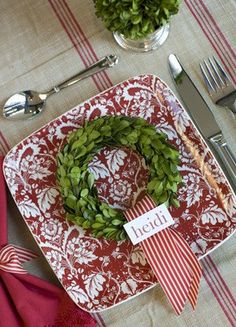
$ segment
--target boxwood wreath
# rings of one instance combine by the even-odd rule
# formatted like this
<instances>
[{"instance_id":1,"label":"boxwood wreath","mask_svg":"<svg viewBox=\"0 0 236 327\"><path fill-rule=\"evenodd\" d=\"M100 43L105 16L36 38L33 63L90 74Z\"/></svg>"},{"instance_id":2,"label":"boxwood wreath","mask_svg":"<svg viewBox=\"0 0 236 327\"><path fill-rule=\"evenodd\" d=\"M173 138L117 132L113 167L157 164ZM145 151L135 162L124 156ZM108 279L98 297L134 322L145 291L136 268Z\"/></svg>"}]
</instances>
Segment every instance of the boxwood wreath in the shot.
<instances>
[{"instance_id":1,"label":"boxwood wreath","mask_svg":"<svg viewBox=\"0 0 236 327\"><path fill-rule=\"evenodd\" d=\"M102 237L109 239L122 240L128 238L123 226L127 221L121 210L115 209L105 203L101 203L98 197L97 189L94 184L95 180L93 174L88 171L88 164L99 150L105 146L118 147L127 147L136 151L145 158L146 163L149 168L149 181L147 187L147 192L153 199L157 205L164 203L178 207L178 202L176 196L178 186L182 180L177 167L179 160L179 153L173 146L168 143L166 135L163 133L157 132L155 126L151 125L142 118L135 118L120 116L106 116L87 122L69 135L67 141L62 150L57 157L57 179L64 202L64 207L66 211L66 218L85 229L90 229L92 236L97 238Z\"/></svg>"}]
</instances>

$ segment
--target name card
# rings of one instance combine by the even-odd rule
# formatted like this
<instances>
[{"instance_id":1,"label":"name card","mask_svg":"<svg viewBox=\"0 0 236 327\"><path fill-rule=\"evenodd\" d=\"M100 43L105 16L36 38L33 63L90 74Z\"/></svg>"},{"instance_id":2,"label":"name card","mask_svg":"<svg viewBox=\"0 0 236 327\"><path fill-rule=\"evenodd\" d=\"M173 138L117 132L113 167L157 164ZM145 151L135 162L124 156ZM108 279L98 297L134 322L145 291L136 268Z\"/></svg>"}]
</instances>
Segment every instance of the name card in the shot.
<instances>
[{"instance_id":1,"label":"name card","mask_svg":"<svg viewBox=\"0 0 236 327\"><path fill-rule=\"evenodd\" d=\"M166 228L175 223L170 213L165 204L163 204L147 212L133 220L123 225L132 243L135 245L144 240Z\"/></svg>"}]
</instances>

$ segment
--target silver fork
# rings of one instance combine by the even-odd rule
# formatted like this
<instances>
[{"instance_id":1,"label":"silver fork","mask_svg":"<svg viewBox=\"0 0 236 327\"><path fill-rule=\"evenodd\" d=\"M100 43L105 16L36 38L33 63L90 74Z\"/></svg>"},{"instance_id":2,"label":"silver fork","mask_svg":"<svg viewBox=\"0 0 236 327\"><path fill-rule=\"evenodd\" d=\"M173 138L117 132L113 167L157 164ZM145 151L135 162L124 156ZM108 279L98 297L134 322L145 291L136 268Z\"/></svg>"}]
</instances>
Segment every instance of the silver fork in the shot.
<instances>
[{"instance_id":1,"label":"silver fork","mask_svg":"<svg viewBox=\"0 0 236 327\"><path fill-rule=\"evenodd\" d=\"M209 56L208 60L204 60L204 62L200 63L200 67L208 92L212 99L215 104L221 106L229 108L233 113L236 113L236 103L235 105L236 97L236 90L233 84L228 75L219 62L215 57L211 58Z\"/></svg>"}]
</instances>

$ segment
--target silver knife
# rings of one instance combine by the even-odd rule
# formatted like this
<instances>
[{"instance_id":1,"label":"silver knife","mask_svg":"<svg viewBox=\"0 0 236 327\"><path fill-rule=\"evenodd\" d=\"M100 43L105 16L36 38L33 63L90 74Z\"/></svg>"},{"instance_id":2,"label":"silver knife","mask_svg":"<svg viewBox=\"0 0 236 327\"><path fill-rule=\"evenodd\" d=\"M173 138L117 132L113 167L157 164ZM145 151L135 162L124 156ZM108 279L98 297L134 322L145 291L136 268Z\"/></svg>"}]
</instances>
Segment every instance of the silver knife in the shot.
<instances>
[{"instance_id":1,"label":"silver knife","mask_svg":"<svg viewBox=\"0 0 236 327\"><path fill-rule=\"evenodd\" d=\"M184 69L178 59L174 54L170 54L168 60L171 75L175 83L176 88L181 98L190 117L205 141L207 143L224 173L235 194L236 192L236 159L229 148L215 119L209 107Z\"/></svg>"}]
</instances>

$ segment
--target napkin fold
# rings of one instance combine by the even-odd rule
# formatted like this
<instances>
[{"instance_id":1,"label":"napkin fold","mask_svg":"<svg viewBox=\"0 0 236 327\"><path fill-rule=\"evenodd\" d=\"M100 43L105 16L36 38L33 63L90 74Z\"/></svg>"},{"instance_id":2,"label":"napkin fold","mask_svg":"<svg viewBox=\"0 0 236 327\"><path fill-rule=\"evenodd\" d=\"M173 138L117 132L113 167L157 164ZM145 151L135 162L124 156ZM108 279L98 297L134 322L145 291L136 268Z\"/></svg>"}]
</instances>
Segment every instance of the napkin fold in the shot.
<instances>
[{"instance_id":1,"label":"napkin fold","mask_svg":"<svg viewBox=\"0 0 236 327\"><path fill-rule=\"evenodd\" d=\"M0 156L0 248L0 297L1 301L0 312L0 327L58 327L96 327L97 323L90 314L80 309L69 297L65 291L35 276L29 274L24 269L22 265L25 261L32 260L35 256L31 251L15 246L7 244L7 225L6 188L2 171L3 157Z\"/></svg>"},{"instance_id":2,"label":"napkin fold","mask_svg":"<svg viewBox=\"0 0 236 327\"><path fill-rule=\"evenodd\" d=\"M147 260L163 290L167 296L177 315L181 314L188 299L194 310L196 306L202 270L199 262L186 241L174 230L170 228L167 228L159 232L140 242L141 247ZM129 222L156 207L154 201L146 194L141 200L137 202L135 206L125 211L125 216Z\"/></svg>"}]
</instances>

